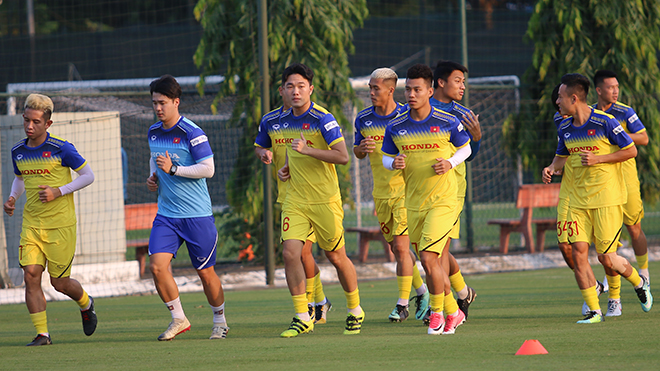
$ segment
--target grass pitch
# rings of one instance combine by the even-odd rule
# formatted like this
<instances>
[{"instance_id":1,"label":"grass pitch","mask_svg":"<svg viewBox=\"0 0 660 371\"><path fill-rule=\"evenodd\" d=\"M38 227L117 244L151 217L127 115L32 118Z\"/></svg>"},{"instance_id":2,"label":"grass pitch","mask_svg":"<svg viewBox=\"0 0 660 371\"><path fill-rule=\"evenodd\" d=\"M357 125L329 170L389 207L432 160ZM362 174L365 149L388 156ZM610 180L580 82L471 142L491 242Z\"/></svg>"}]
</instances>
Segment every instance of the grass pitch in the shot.
<instances>
[{"instance_id":1,"label":"grass pitch","mask_svg":"<svg viewBox=\"0 0 660 371\"><path fill-rule=\"evenodd\" d=\"M95 301L100 326L92 337L83 336L78 308L72 301L48 303L49 330L55 345L40 347L24 347L35 336L25 305L0 305L0 369L97 370L117 369L128 370L173 369L181 370L232 369L277 370L424 370L428 369L471 370L657 370L660 362L660 303L648 313L643 313L632 288L626 281L622 282L623 315L595 325L578 325L582 301L571 271L564 268L547 270L467 276L468 283L478 291L478 297L470 310L470 318L454 335L429 336L421 322L411 319L399 324L388 323L387 317L396 301L396 280L360 282L362 305L367 315L361 335L342 336L345 317L345 298L339 285L327 285L324 290L334 305L327 324L317 326L314 333L291 339L278 338L279 333L286 329L292 317L292 306L287 289L280 289L226 292L226 311L231 329L227 340L209 340L211 325L211 311L202 293L182 294L182 301L193 329L170 342L159 342L155 339L168 325L170 316L158 296L100 298ZM549 353L545 355L513 356L526 339L538 339ZM660 281L660 261L650 265L652 277ZM602 268L594 267L597 277L603 277ZM606 307L607 298L601 297L601 306Z\"/></svg>"}]
</instances>

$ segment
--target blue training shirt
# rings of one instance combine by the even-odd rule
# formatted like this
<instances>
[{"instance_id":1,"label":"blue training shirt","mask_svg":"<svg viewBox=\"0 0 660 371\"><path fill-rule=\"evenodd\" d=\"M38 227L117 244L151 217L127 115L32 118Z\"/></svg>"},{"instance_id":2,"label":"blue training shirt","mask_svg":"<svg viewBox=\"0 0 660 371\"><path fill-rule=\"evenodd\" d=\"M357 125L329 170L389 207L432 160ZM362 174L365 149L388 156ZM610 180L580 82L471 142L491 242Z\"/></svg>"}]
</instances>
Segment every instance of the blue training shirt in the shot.
<instances>
[{"instance_id":1,"label":"blue training shirt","mask_svg":"<svg viewBox=\"0 0 660 371\"><path fill-rule=\"evenodd\" d=\"M441 102L433 97L430 97L430 104L434 107L453 115L461 122L464 120L462 116L467 114L470 110L467 108L454 101L447 103ZM472 152L470 156L465 161L472 161L478 152L480 148L480 141L474 141L472 136L470 132L466 128L466 132L470 138L470 145Z\"/></svg>"},{"instance_id":2,"label":"blue training shirt","mask_svg":"<svg viewBox=\"0 0 660 371\"><path fill-rule=\"evenodd\" d=\"M154 162L159 155L165 156L166 150L175 166L190 166L212 157L213 155L208 139L203 130L190 120L182 116L177 123L171 129L164 129L162 122L158 122L149 128L148 139L152 158ZM205 178L194 179L177 176L172 176L158 168L157 172L158 182L158 214L172 218L188 218L212 216L211 202Z\"/></svg>"}]
</instances>

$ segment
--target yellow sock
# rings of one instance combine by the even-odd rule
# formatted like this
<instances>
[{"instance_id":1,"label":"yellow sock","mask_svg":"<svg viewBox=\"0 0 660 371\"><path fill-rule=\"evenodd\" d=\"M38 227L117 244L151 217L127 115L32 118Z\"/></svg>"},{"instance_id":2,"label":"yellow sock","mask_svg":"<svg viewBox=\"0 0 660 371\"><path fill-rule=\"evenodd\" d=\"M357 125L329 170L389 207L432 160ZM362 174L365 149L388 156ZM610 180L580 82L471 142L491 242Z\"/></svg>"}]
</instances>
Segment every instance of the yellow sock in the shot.
<instances>
[{"instance_id":1,"label":"yellow sock","mask_svg":"<svg viewBox=\"0 0 660 371\"><path fill-rule=\"evenodd\" d=\"M417 262L413 262L413 268L412 285L415 290L417 290L421 288L424 284L424 282L422 278L421 279L421 274L416 263Z\"/></svg>"},{"instance_id":2,"label":"yellow sock","mask_svg":"<svg viewBox=\"0 0 660 371\"><path fill-rule=\"evenodd\" d=\"M452 289L456 292L458 292L462 290L466 287L466 284L462 275L461 271L459 270L458 272L453 275L449 276L449 278L451 285Z\"/></svg>"},{"instance_id":3,"label":"yellow sock","mask_svg":"<svg viewBox=\"0 0 660 371\"><path fill-rule=\"evenodd\" d=\"M292 295L292 298L295 312L298 313L308 313L308 308L307 303L308 305L306 294L302 294L298 295Z\"/></svg>"},{"instance_id":4,"label":"yellow sock","mask_svg":"<svg viewBox=\"0 0 660 371\"><path fill-rule=\"evenodd\" d=\"M346 292L344 291L347 302L347 306L348 310L357 308L360 304L359 289L357 289L352 292Z\"/></svg>"},{"instance_id":5,"label":"yellow sock","mask_svg":"<svg viewBox=\"0 0 660 371\"><path fill-rule=\"evenodd\" d=\"M583 289L580 290L585 302L586 302L589 307L591 311L597 311L601 309L599 304L597 291L596 290L596 286L592 286L592 287L582 290Z\"/></svg>"},{"instance_id":6,"label":"yellow sock","mask_svg":"<svg viewBox=\"0 0 660 371\"><path fill-rule=\"evenodd\" d=\"M314 278L306 278L306 298L308 303L313 303L314 301Z\"/></svg>"},{"instance_id":7,"label":"yellow sock","mask_svg":"<svg viewBox=\"0 0 660 371\"><path fill-rule=\"evenodd\" d=\"M638 256L636 254L636 259L639 269L648 269L648 253L646 253L646 254Z\"/></svg>"},{"instance_id":8,"label":"yellow sock","mask_svg":"<svg viewBox=\"0 0 660 371\"><path fill-rule=\"evenodd\" d=\"M399 295L399 299L406 301L408 301L410 296L411 289L411 285L413 280L413 276L397 276L398 291Z\"/></svg>"},{"instance_id":9,"label":"yellow sock","mask_svg":"<svg viewBox=\"0 0 660 371\"><path fill-rule=\"evenodd\" d=\"M621 283L621 277L620 275L612 276L606 275L607 280L609 287L608 298L611 299L620 299Z\"/></svg>"},{"instance_id":10,"label":"yellow sock","mask_svg":"<svg viewBox=\"0 0 660 371\"><path fill-rule=\"evenodd\" d=\"M31 314L30 315L31 320L36 330L37 334L47 334L48 332L46 311Z\"/></svg>"},{"instance_id":11,"label":"yellow sock","mask_svg":"<svg viewBox=\"0 0 660 371\"><path fill-rule=\"evenodd\" d=\"M86 309L90 304L90 300L88 294L83 289L83 294L81 298L80 299L76 301L80 308L82 309Z\"/></svg>"},{"instance_id":12,"label":"yellow sock","mask_svg":"<svg viewBox=\"0 0 660 371\"><path fill-rule=\"evenodd\" d=\"M445 295L443 291L442 293L437 295L435 294L430 293L430 301L431 311L436 313L441 312L444 310L444 299Z\"/></svg>"},{"instance_id":13,"label":"yellow sock","mask_svg":"<svg viewBox=\"0 0 660 371\"><path fill-rule=\"evenodd\" d=\"M444 310L445 314L450 315L452 315L456 313L459 309L457 302L452 294L448 295L445 294L444 299Z\"/></svg>"},{"instance_id":14,"label":"yellow sock","mask_svg":"<svg viewBox=\"0 0 660 371\"><path fill-rule=\"evenodd\" d=\"M314 278L314 300L316 303L320 303L325 299L325 295L323 289L323 285L320 278L320 273L319 271Z\"/></svg>"},{"instance_id":15,"label":"yellow sock","mask_svg":"<svg viewBox=\"0 0 660 371\"><path fill-rule=\"evenodd\" d=\"M642 281L637 270L633 268L632 274L628 277L624 277L627 281L631 283L634 287L636 287L640 285Z\"/></svg>"}]
</instances>

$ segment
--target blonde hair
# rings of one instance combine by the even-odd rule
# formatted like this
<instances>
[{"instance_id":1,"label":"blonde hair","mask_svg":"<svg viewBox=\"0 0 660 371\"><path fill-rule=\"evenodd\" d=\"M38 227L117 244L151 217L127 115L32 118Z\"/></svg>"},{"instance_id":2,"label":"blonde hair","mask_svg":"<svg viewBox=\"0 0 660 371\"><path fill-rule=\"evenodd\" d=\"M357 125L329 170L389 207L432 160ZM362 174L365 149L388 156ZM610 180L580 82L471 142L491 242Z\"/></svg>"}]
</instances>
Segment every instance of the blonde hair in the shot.
<instances>
[{"instance_id":1,"label":"blonde hair","mask_svg":"<svg viewBox=\"0 0 660 371\"><path fill-rule=\"evenodd\" d=\"M375 70L374 70L371 75L370 77L374 79L382 79L385 81L391 81L396 86L398 78L398 76L395 71L389 68L379 68Z\"/></svg>"},{"instance_id":2,"label":"blonde hair","mask_svg":"<svg viewBox=\"0 0 660 371\"><path fill-rule=\"evenodd\" d=\"M31 109L40 111L44 113L44 117L47 122L50 118L54 109L54 105L52 101L48 96L40 94L30 94L27 98L24 105L24 109Z\"/></svg>"}]
</instances>

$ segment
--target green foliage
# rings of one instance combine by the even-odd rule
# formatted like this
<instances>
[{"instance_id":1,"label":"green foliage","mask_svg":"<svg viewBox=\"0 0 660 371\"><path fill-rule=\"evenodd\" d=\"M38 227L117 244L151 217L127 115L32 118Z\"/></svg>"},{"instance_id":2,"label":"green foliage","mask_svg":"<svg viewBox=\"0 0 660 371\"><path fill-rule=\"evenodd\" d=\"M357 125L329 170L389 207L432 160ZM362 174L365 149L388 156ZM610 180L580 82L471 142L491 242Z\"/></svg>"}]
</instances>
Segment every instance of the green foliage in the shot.
<instances>
[{"instance_id":1,"label":"green foliage","mask_svg":"<svg viewBox=\"0 0 660 371\"><path fill-rule=\"evenodd\" d=\"M258 50L257 0L199 0L194 11L195 17L201 24L204 31L193 60L202 71L198 90L203 93L204 77L215 74L223 74L227 78L211 107L215 113L221 100L230 97L237 97L229 124L244 128L243 137L239 146L239 159L226 187L232 210L253 225L260 221L262 209L262 165L253 153L253 144L262 114ZM285 67L295 62L302 62L315 71L313 100L333 113L344 128L351 127L341 109L349 102L358 103L349 81L348 53L354 51L352 30L362 24L368 13L365 0L283 0L268 2L268 34L271 108L281 106L278 89L281 79L281 74ZM351 188L342 176L342 190Z\"/></svg>"},{"instance_id":2,"label":"green foliage","mask_svg":"<svg viewBox=\"0 0 660 371\"><path fill-rule=\"evenodd\" d=\"M534 43L533 65L524 77L530 87L527 93L531 103L524 106L519 115L508 121L504 131L507 150L512 154L521 154L525 168L540 175L540 169L551 161L556 143L552 118L555 110L550 100L551 93L563 74L577 72L591 78L597 69L609 69L617 72L621 90L619 100L635 109L647 129L650 141L648 146L639 146L637 160L644 198L651 202L657 201L660 195L657 185L660 180L658 165L660 158L660 116L657 93L660 88L660 71L658 67L657 54L660 48L660 8L658 1L648 0L623 1L609 0L573 1L569 0L539 0L529 22L526 39ZM596 102L595 88L591 88L589 102Z\"/></svg>"}]
</instances>

